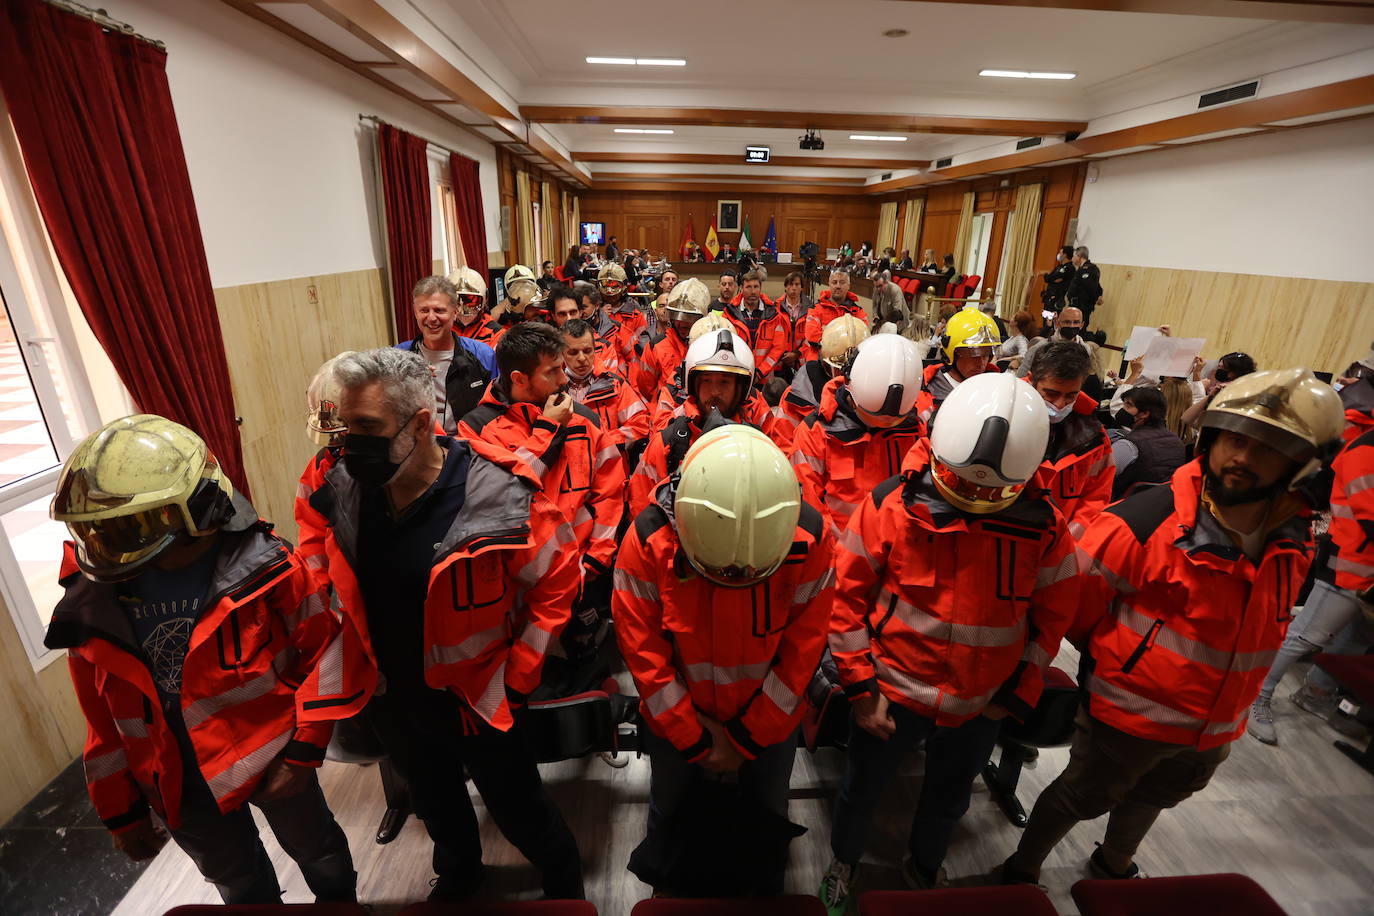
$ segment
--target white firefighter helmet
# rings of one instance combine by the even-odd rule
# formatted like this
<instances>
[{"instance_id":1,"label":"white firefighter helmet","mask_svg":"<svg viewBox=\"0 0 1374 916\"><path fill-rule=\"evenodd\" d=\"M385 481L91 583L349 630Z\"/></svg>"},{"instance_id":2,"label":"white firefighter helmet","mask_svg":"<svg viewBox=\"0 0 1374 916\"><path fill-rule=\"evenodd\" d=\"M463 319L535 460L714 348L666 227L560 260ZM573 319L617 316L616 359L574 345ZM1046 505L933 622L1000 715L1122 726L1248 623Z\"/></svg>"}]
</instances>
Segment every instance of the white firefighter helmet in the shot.
<instances>
[{"instance_id":1,"label":"white firefighter helmet","mask_svg":"<svg viewBox=\"0 0 1374 916\"><path fill-rule=\"evenodd\" d=\"M919 351L914 342L895 334L879 334L861 342L847 372L847 388L854 406L861 419L870 427L884 427L896 425L906 419L914 407L921 388L923 366Z\"/></svg>"},{"instance_id":2,"label":"white firefighter helmet","mask_svg":"<svg viewBox=\"0 0 1374 916\"><path fill-rule=\"evenodd\" d=\"M674 514L678 536L688 561L705 578L725 587L747 587L765 579L780 567L792 546L801 508L800 487L794 470L783 452L764 433L747 425L729 424L705 432L687 452L682 463L675 495Z\"/></svg>"},{"instance_id":3,"label":"white firefighter helmet","mask_svg":"<svg viewBox=\"0 0 1374 916\"><path fill-rule=\"evenodd\" d=\"M232 517L233 488L203 440L191 430L161 416L142 414L114 420L78 444L64 464L51 506L51 517L66 524L75 541L77 565L91 578L105 583L134 577L155 558L176 544L180 535L207 536Z\"/></svg>"},{"instance_id":4,"label":"white firefighter helmet","mask_svg":"<svg viewBox=\"0 0 1374 916\"><path fill-rule=\"evenodd\" d=\"M734 326L722 312L710 312L693 323L688 338L689 346L702 336L714 331L727 330L734 330Z\"/></svg>"},{"instance_id":5,"label":"white firefighter helmet","mask_svg":"<svg viewBox=\"0 0 1374 916\"><path fill-rule=\"evenodd\" d=\"M737 410L752 390L755 365L753 355L746 341L742 340L733 329L722 329L712 334L702 336L689 345L683 363L683 376L687 393L695 395L694 376L701 373L718 372L740 376L739 395L732 411Z\"/></svg>"},{"instance_id":6,"label":"white firefighter helmet","mask_svg":"<svg viewBox=\"0 0 1374 916\"><path fill-rule=\"evenodd\" d=\"M833 370L839 371L847 360L851 352L870 336L867 326L859 319L851 315L844 315L831 320L826 324L822 332L820 351L820 359Z\"/></svg>"},{"instance_id":7,"label":"white firefighter helmet","mask_svg":"<svg viewBox=\"0 0 1374 916\"><path fill-rule=\"evenodd\" d=\"M1328 385L1319 381L1308 369L1290 368L1249 373L1232 381L1215 396L1202 418L1203 434L1199 442L1199 452L1206 452L1219 430L1227 430L1251 437L1278 451L1298 465L1288 484L1291 490L1310 480L1331 457L1345 424L1344 411L1340 396Z\"/></svg>"},{"instance_id":8,"label":"white firefighter helmet","mask_svg":"<svg viewBox=\"0 0 1374 916\"><path fill-rule=\"evenodd\" d=\"M468 267L462 267L451 272L448 278L454 285L459 296L478 296L484 299L486 295L487 287L485 280L475 269Z\"/></svg>"},{"instance_id":9,"label":"white firefighter helmet","mask_svg":"<svg viewBox=\"0 0 1374 916\"><path fill-rule=\"evenodd\" d=\"M521 264L516 264L507 269L503 277L504 285L508 288L517 280L522 279L535 280L535 274L528 266Z\"/></svg>"},{"instance_id":10,"label":"white firefighter helmet","mask_svg":"<svg viewBox=\"0 0 1374 916\"><path fill-rule=\"evenodd\" d=\"M984 373L959 383L945 400L935 418L930 435L933 480L941 493L952 505L968 512L982 514L997 512L1014 503L1044 458L1049 432L1049 418L1042 398L1030 384L1005 373Z\"/></svg>"},{"instance_id":11,"label":"white firefighter helmet","mask_svg":"<svg viewBox=\"0 0 1374 916\"><path fill-rule=\"evenodd\" d=\"M711 297L706 285L696 278L690 277L675 286L669 293L665 306L671 326L680 338L687 339L690 331L698 322L701 317L707 314Z\"/></svg>"},{"instance_id":12,"label":"white firefighter helmet","mask_svg":"<svg viewBox=\"0 0 1374 916\"><path fill-rule=\"evenodd\" d=\"M343 351L321 365L307 387L307 413L306 418L307 434L313 443L322 447L339 444L347 430L338 413L341 389L333 372L336 361L351 355L356 351Z\"/></svg>"}]
</instances>

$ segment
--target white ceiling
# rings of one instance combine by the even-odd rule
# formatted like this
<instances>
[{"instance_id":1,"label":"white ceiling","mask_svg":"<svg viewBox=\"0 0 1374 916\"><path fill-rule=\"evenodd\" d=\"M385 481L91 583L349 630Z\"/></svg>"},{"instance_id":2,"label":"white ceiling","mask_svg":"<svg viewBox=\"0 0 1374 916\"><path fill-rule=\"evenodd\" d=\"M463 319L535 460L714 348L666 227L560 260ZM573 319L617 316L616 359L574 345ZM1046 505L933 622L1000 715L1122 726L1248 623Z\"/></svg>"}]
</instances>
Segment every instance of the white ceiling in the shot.
<instances>
[{"instance_id":1,"label":"white ceiling","mask_svg":"<svg viewBox=\"0 0 1374 916\"><path fill-rule=\"evenodd\" d=\"M971 138L934 134L900 134L888 131L845 131L823 130L819 132L825 143L825 150L819 153L798 150L798 139L804 131L797 129L744 127L672 125L673 135L639 135L615 134L614 127L633 127L638 125L599 124L559 124L546 126L574 150L627 150L662 152L691 152L737 154L742 158L745 145L768 145L775 155L810 156L819 159L832 156L874 159L930 159L942 154L951 145ZM852 141L847 138L851 133L902 136L909 138L904 141ZM997 137L978 137L984 143L998 142ZM729 111L720 111L722 121L729 121Z\"/></svg>"}]
</instances>

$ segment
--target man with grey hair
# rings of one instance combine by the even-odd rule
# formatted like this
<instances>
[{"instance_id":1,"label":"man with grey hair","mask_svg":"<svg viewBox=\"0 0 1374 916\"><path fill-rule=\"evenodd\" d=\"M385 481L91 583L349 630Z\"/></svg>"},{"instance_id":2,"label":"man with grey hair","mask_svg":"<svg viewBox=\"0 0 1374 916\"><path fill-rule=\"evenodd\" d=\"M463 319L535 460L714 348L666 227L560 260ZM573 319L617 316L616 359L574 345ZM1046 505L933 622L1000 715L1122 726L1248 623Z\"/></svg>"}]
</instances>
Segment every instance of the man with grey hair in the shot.
<instances>
[{"instance_id":1,"label":"man with grey hair","mask_svg":"<svg viewBox=\"0 0 1374 916\"><path fill-rule=\"evenodd\" d=\"M574 838L542 785L534 758L515 726L514 715L539 683L546 650L567 624L579 581L579 560L572 531L530 470L507 451L484 443L434 435L433 379L423 358L392 347L342 355L333 364L340 424L346 428L340 459L307 500L324 521L324 569L362 646L379 671L377 693L362 714L409 783L413 805L434 842L432 901L470 898L483 880L482 850L476 814L458 771L465 768L502 833L540 870L547 897L582 898L581 862Z\"/></svg>"},{"instance_id":2,"label":"man with grey hair","mask_svg":"<svg viewBox=\"0 0 1374 916\"><path fill-rule=\"evenodd\" d=\"M1100 269L1090 261L1088 247L1080 246L1074 249L1072 261L1074 272L1065 293L1065 305L1081 309L1084 328L1088 328L1094 309L1102 303L1104 292L1100 283Z\"/></svg>"},{"instance_id":3,"label":"man with grey hair","mask_svg":"<svg viewBox=\"0 0 1374 916\"><path fill-rule=\"evenodd\" d=\"M595 372L603 374L617 374L623 377L629 373L630 366L624 364L618 337L620 326L605 312L601 295L595 284L579 280L572 287L582 307L581 317L593 327L595 354Z\"/></svg>"},{"instance_id":4,"label":"man with grey hair","mask_svg":"<svg viewBox=\"0 0 1374 916\"><path fill-rule=\"evenodd\" d=\"M876 332L886 331L901 333L906 327L909 320L909 314L904 293L899 286L891 281L891 271L884 270L873 277L873 327Z\"/></svg>"},{"instance_id":5,"label":"man with grey hair","mask_svg":"<svg viewBox=\"0 0 1374 916\"><path fill-rule=\"evenodd\" d=\"M453 327L459 303L457 287L446 277L435 275L421 279L413 289L412 303L419 334L414 339L396 344L398 349L414 351L423 356L432 374L435 397L435 419L450 436L456 433L458 421L479 402L488 383L498 375L493 348L486 343L457 334Z\"/></svg>"}]
</instances>

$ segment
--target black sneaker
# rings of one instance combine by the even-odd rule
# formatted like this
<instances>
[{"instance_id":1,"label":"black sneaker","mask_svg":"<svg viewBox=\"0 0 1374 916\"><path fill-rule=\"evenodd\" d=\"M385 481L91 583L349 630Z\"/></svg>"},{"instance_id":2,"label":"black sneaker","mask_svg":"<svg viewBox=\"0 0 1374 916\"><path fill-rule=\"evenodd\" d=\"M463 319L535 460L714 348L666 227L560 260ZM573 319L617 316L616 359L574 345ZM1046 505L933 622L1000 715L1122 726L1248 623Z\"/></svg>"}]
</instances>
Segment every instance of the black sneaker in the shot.
<instances>
[{"instance_id":1,"label":"black sneaker","mask_svg":"<svg viewBox=\"0 0 1374 916\"><path fill-rule=\"evenodd\" d=\"M472 898L480 888L484 879L484 869L479 868L476 872L467 874L441 875L430 880L431 891L427 898L428 902L461 902Z\"/></svg>"},{"instance_id":2,"label":"black sneaker","mask_svg":"<svg viewBox=\"0 0 1374 916\"><path fill-rule=\"evenodd\" d=\"M1000 871L1000 883L1005 885L1024 884L1036 886L1040 886L1039 877L1015 867L1013 863L1016 857L1014 852L1002 865Z\"/></svg>"},{"instance_id":3,"label":"black sneaker","mask_svg":"<svg viewBox=\"0 0 1374 916\"><path fill-rule=\"evenodd\" d=\"M1109 880L1127 880L1141 877L1139 866L1134 861L1124 873L1115 872L1106 862L1102 854L1102 846L1098 842L1097 847L1091 855L1088 863L1090 872L1097 878Z\"/></svg>"}]
</instances>

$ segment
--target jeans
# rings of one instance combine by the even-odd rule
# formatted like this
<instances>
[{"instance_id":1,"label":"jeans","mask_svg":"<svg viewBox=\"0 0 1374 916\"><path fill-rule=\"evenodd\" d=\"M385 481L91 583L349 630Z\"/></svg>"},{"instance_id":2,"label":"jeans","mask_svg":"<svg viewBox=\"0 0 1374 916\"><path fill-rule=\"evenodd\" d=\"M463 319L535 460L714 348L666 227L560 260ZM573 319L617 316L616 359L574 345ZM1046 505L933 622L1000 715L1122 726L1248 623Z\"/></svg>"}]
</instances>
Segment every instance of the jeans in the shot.
<instances>
[{"instance_id":1,"label":"jeans","mask_svg":"<svg viewBox=\"0 0 1374 916\"><path fill-rule=\"evenodd\" d=\"M1317 578L1302 612L1291 625L1259 694L1259 699L1269 701L1282 678L1294 663L1321 651L1335 651L1339 654L1360 654L1371 645L1369 628L1361 620L1364 604L1355 595ZM1314 668L1308 678L1309 685L1326 692L1336 689L1336 682L1324 672ZM1335 648L1339 636L1341 648Z\"/></svg>"},{"instance_id":2,"label":"jeans","mask_svg":"<svg viewBox=\"0 0 1374 916\"><path fill-rule=\"evenodd\" d=\"M170 832L174 841L193 861L204 877L216 886L225 904L281 904L281 888L247 804L223 814L198 770L186 768L181 807L181 826ZM356 876L346 838L329 809L316 777L312 771L309 786L296 796L271 802L253 803L261 810L280 845L299 866L317 902L351 902L356 900Z\"/></svg>"},{"instance_id":3,"label":"jeans","mask_svg":"<svg viewBox=\"0 0 1374 916\"><path fill-rule=\"evenodd\" d=\"M852 723L845 771L835 806L831 843L835 859L854 866L862 855L871 818L886 784L898 771L905 755L925 741L925 771L909 837L909 852L917 868L934 873L944 861L954 827L969 807L973 783L991 756L1001 724L980 715L956 727L937 726L934 721L894 702L889 705L889 714L897 726L894 735L884 741Z\"/></svg>"}]
</instances>

